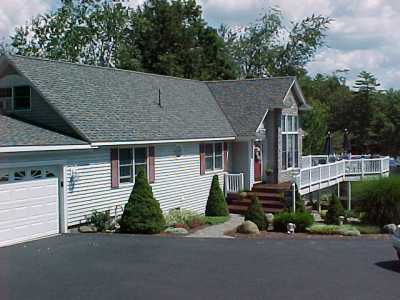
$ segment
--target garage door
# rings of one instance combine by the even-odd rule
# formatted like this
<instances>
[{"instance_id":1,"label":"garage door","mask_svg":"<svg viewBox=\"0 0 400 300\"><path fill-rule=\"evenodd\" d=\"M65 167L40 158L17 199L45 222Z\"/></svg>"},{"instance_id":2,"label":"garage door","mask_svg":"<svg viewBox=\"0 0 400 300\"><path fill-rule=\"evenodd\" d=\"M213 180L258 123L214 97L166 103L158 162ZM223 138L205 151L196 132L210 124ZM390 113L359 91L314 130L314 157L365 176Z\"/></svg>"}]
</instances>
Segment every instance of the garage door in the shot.
<instances>
[{"instance_id":1,"label":"garage door","mask_svg":"<svg viewBox=\"0 0 400 300\"><path fill-rule=\"evenodd\" d=\"M44 169L32 168L30 169L0 170L3 181L0 182L0 246L8 245L49 235L55 234L59 232L58 183L58 179L52 170Z\"/></svg>"}]
</instances>

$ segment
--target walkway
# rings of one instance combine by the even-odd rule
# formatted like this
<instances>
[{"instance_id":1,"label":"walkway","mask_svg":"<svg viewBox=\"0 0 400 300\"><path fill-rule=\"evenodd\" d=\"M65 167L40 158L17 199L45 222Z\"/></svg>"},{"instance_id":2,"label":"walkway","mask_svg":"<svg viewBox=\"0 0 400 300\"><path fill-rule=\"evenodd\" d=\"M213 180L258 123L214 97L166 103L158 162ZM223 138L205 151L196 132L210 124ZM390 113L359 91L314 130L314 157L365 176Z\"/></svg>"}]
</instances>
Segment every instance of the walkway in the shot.
<instances>
[{"instance_id":1,"label":"walkway","mask_svg":"<svg viewBox=\"0 0 400 300\"><path fill-rule=\"evenodd\" d=\"M225 236L224 234L225 232L230 231L234 229L243 223L244 219L244 217L235 214L231 214L230 220L222 224L215 225L207 227L203 229L201 229L187 236L187 237L198 238L231 238L233 237Z\"/></svg>"}]
</instances>

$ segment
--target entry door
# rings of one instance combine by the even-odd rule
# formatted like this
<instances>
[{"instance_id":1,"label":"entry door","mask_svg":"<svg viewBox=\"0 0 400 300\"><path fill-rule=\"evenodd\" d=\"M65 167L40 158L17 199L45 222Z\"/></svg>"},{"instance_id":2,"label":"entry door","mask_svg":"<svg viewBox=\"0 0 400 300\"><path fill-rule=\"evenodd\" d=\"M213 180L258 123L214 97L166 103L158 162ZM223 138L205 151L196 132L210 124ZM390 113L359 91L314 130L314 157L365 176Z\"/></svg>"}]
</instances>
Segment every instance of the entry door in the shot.
<instances>
[{"instance_id":1,"label":"entry door","mask_svg":"<svg viewBox=\"0 0 400 300\"><path fill-rule=\"evenodd\" d=\"M262 149L261 144L257 143L254 146L254 178L255 182L261 182L262 180Z\"/></svg>"}]
</instances>

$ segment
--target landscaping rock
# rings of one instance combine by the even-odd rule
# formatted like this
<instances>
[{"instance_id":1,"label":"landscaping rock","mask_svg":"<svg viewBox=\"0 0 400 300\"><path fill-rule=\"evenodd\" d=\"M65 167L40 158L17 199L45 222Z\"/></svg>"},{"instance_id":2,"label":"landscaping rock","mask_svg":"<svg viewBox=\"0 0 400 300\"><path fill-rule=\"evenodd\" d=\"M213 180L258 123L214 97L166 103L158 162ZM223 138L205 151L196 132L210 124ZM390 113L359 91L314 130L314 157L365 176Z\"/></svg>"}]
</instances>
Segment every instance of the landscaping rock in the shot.
<instances>
[{"instance_id":1,"label":"landscaping rock","mask_svg":"<svg viewBox=\"0 0 400 300\"><path fill-rule=\"evenodd\" d=\"M79 227L79 232L84 233L96 233L98 230L96 226L90 225L84 225Z\"/></svg>"},{"instance_id":2,"label":"landscaping rock","mask_svg":"<svg viewBox=\"0 0 400 300\"><path fill-rule=\"evenodd\" d=\"M269 231L273 231L274 229L273 225L274 215L272 213L268 213L266 214L267 224L267 230Z\"/></svg>"},{"instance_id":3,"label":"landscaping rock","mask_svg":"<svg viewBox=\"0 0 400 300\"><path fill-rule=\"evenodd\" d=\"M393 233L397 230L397 226L394 224L388 224L383 227L383 232L386 233L391 234L395 234Z\"/></svg>"},{"instance_id":4,"label":"landscaping rock","mask_svg":"<svg viewBox=\"0 0 400 300\"><path fill-rule=\"evenodd\" d=\"M256 224L250 221L246 221L241 224L241 225L237 227L237 231L238 233L249 234L259 234L260 232Z\"/></svg>"},{"instance_id":5,"label":"landscaping rock","mask_svg":"<svg viewBox=\"0 0 400 300\"><path fill-rule=\"evenodd\" d=\"M185 235L189 233L185 228L180 228L170 227L166 229L165 232L168 233L179 235Z\"/></svg>"}]
</instances>

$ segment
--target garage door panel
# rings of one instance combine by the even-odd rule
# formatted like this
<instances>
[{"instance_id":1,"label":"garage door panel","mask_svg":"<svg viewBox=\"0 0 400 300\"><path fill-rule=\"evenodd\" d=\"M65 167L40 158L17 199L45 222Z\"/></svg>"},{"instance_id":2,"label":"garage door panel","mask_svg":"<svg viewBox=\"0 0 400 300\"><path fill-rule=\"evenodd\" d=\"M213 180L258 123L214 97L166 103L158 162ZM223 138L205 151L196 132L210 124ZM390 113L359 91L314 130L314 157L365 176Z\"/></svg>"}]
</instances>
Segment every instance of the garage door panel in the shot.
<instances>
[{"instance_id":1,"label":"garage door panel","mask_svg":"<svg viewBox=\"0 0 400 300\"><path fill-rule=\"evenodd\" d=\"M0 185L0 246L2 246L57 233L59 232L58 195L58 178L52 178L50 179L40 179L28 181L4 184Z\"/></svg>"}]
</instances>

